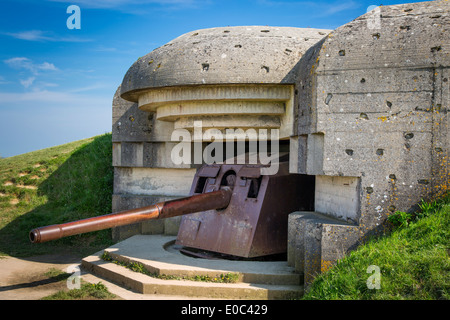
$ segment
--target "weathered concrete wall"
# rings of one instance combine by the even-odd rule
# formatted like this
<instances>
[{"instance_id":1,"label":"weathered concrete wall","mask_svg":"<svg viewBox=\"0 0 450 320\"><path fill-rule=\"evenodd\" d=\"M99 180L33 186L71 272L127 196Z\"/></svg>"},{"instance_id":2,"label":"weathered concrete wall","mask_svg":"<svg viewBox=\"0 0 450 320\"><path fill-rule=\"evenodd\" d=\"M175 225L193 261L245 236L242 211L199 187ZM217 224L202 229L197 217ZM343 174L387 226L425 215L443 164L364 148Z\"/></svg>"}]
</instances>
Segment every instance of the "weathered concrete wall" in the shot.
<instances>
[{"instance_id":1,"label":"weathered concrete wall","mask_svg":"<svg viewBox=\"0 0 450 320\"><path fill-rule=\"evenodd\" d=\"M137 208L188 195L195 170L189 165L174 165L170 159L170 153L174 143L170 141L170 134L173 129L173 123L157 121L154 112L143 111L139 109L137 103L127 101L119 97L120 90L119 86L113 100L113 120L112 133L113 149L114 185L112 208L113 212ZM171 219L149 221L142 223L119 227L113 229L113 239L118 240L124 239L135 234L160 234L177 235L180 220L179 216Z\"/></svg>"},{"instance_id":2,"label":"weathered concrete wall","mask_svg":"<svg viewBox=\"0 0 450 320\"><path fill-rule=\"evenodd\" d=\"M196 167L192 165L173 165L169 156L174 144L169 138L173 130L179 128L192 130L194 120L203 120L206 128L279 128L281 133L280 138L290 140L290 172L316 176L315 191L315 212L297 212L290 215L287 262L305 275L306 284L356 246L368 234L381 231L388 216L394 212L414 210L419 200L436 197L448 191L449 181L449 88L450 64L448 34L450 22L449 1L431 1L419 3L379 7L330 33L326 30L264 27L237 27L208 29L189 32L137 60L128 71L114 98L113 109L113 160L116 172L113 202L113 208L124 209L183 195L189 189L188 182ZM117 240L135 233L162 233L177 230L176 221L170 225L157 221L115 230Z\"/></svg>"},{"instance_id":3,"label":"weathered concrete wall","mask_svg":"<svg viewBox=\"0 0 450 320\"><path fill-rule=\"evenodd\" d=\"M315 211L327 213L327 215L334 217L351 224L358 224L360 216L360 178L356 177L326 176L317 175L315 185L316 189L315 196Z\"/></svg>"},{"instance_id":4,"label":"weathered concrete wall","mask_svg":"<svg viewBox=\"0 0 450 320\"><path fill-rule=\"evenodd\" d=\"M224 128L261 129L276 128L280 130L279 136L286 138L292 135L294 126L293 107L293 86L289 85L248 84L234 85L221 85L185 86L162 88L149 88L140 94L138 100L138 108L145 111L154 112L157 123L162 122L173 122L173 129L186 129L193 132L195 121L201 120L203 131L213 128L223 131ZM173 132L166 127L167 132Z\"/></svg>"},{"instance_id":5,"label":"weathered concrete wall","mask_svg":"<svg viewBox=\"0 0 450 320\"><path fill-rule=\"evenodd\" d=\"M407 211L412 210L420 199L437 196L448 190L449 180L448 154L449 150L448 82L450 61L448 35L450 22L448 2L433 1L429 2L380 7L331 32L327 37L309 49L296 67L299 72L295 79L299 93L298 144L297 172L309 174L356 177L360 178L360 218L358 222L363 232L377 229L388 215L398 210ZM322 151L313 151L319 144L310 142L315 135L323 135ZM311 157L315 158L313 170L309 164ZM379 24L374 24L375 19L379 19ZM316 194L320 195L322 191L318 189ZM322 213L330 213L327 208Z\"/></svg>"},{"instance_id":6,"label":"weathered concrete wall","mask_svg":"<svg viewBox=\"0 0 450 320\"><path fill-rule=\"evenodd\" d=\"M182 197L189 194L191 186L195 173L196 169L183 169L161 168L129 168L117 167L115 170L115 178L114 193L125 193L145 195L161 195Z\"/></svg>"},{"instance_id":7,"label":"weathered concrete wall","mask_svg":"<svg viewBox=\"0 0 450 320\"><path fill-rule=\"evenodd\" d=\"M444 0L419 3L380 7L337 29L308 50L290 74L298 92L298 109L297 136L291 138L291 153L295 152L298 157L291 154L291 172L316 175L315 213L300 212L291 214L289 227L288 262L305 275L305 284L309 284L316 275L333 264L372 232L382 231L388 216L396 211L414 211L421 200L440 196L449 190L449 107L450 45L448 40L450 3ZM330 223L323 215L336 218L341 222Z\"/></svg>"},{"instance_id":8,"label":"weathered concrete wall","mask_svg":"<svg viewBox=\"0 0 450 320\"><path fill-rule=\"evenodd\" d=\"M151 88L156 88L192 85L247 84L271 84L290 83L285 81L289 73L307 49L331 31L327 30L304 28L256 26L240 26L236 27L222 27L198 30L186 33L140 58L130 67L123 79L121 91L122 98L136 102L142 91Z\"/></svg>"},{"instance_id":9,"label":"weathered concrete wall","mask_svg":"<svg viewBox=\"0 0 450 320\"><path fill-rule=\"evenodd\" d=\"M295 130L295 98L293 84L285 81L289 73L307 49L327 34L329 30L306 29L283 27L248 26L205 29L187 33L140 58L130 67L114 97L113 104L113 164L115 168L113 211L136 207L157 199L187 196L197 164L175 164L171 158L172 149L178 142L171 141L171 134L177 129L194 130L194 121L202 120L203 132L211 127L222 131L226 128L253 129L279 129L279 137L288 140ZM159 221L114 229L114 239L122 239L135 233L176 232L176 222L170 226Z\"/></svg>"},{"instance_id":10,"label":"weathered concrete wall","mask_svg":"<svg viewBox=\"0 0 450 320\"><path fill-rule=\"evenodd\" d=\"M288 264L293 267L298 272L304 275L304 283L307 287L318 274L327 270L335 264L337 260L341 259L350 251L355 249L359 243L360 235L359 226L345 224L341 221L316 212L309 212L300 211L289 214L288 243Z\"/></svg>"}]
</instances>

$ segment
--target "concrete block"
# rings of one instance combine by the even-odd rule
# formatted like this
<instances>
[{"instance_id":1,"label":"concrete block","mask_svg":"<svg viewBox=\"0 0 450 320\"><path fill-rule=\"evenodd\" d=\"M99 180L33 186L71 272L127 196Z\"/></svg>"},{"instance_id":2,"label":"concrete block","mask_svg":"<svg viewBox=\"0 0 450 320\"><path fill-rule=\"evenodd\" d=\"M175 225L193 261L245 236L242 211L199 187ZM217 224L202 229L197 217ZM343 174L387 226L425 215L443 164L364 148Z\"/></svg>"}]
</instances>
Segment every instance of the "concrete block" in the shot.
<instances>
[{"instance_id":1,"label":"concrete block","mask_svg":"<svg viewBox=\"0 0 450 320\"><path fill-rule=\"evenodd\" d=\"M306 287L310 284L315 277L321 272L321 266L322 224L320 220L316 219L308 219L306 222L304 232L305 232L304 239L304 248L305 252L304 265L304 283Z\"/></svg>"},{"instance_id":2,"label":"concrete block","mask_svg":"<svg viewBox=\"0 0 450 320\"><path fill-rule=\"evenodd\" d=\"M143 151L143 143L141 142L137 143L133 142L121 142L121 166L128 167L142 167L143 165L144 154Z\"/></svg>"},{"instance_id":3,"label":"concrete block","mask_svg":"<svg viewBox=\"0 0 450 320\"><path fill-rule=\"evenodd\" d=\"M448 29L448 14L448 4L443 1L435 1L429 3L407 4L395 6L383 6L379 8L379 15L375 18L379 19L379 25L375 29L370 21L374 12L370 12L335 30L323 51L324 55L320 68L326 70L346 69L351 68L355 69L394 68L406 68L414 66L420 67L432 63L437 65L445 63L445 46L442 42L443 37Z\"/></svg>"},{"instance_id":4,"label":"concrete block","mask_svg":"<svg viewBox=\"0 0 450 320\"><path fill-rule=\"evenodd\" d=\"M322 236L321 259L321 272L327 271L331 267L339 260L343 258L351 251L356 249L361 242L361 229L357 226L325 223L322 226Z\"/></svg>"},{"instance_id":5,"label":"concrete block","mask_svg":"<svg viewBox=\"0 0 450 320\"><path fill-rule=\"evenodd\" d=\"M153 113L146 112L138 109L138 104L124 100L120 96L120 85L114 96L113 101L112 114L113 112L112 138L113 142L124 141L148 141L153 138L152 134L155 120Z\"/></svg>"},{"instance_id":6,"label":"concrete block","mask_svg":"<svg viewBox=\"0 0 450 320\"><path fill-rule=\"evenodd\" d=\"M114 174L114 193L119 194L151 195L156 196L188 196L190 191L191 186L196 170L194 169L182 169L160 168L133 168L115 167Z\"/></svg>"},{"instance_id":7,"label":"concrete block","mask_svg":"<svg viewBox=\"0 0 450 320\"><path fill-rule=\"evenodd\" d=\"M313 211L312 216L305 219L304 236L304 248L305 252L304 263L304 283L305 287L309 286L317 275L327 270L332 266L348 252L356 247L359 242L360 236L359 227L346 224L339 221Z\"/></svg>"},{"instance_id":8,"label":"concrete block","mask_svg":"<svg viewBox=\"0 0 450 320\"><path fill-rule=\"evenodd\" d=\"M193 168L195 165L193 159L188 163L175 164L172 159L172 149L180 142L115 142L113 145L113 165L117 167L136 167L159 168Z\"/></svg>"},{"instance_id":9,"label":"concrete block","mask_svg":"<svg viewBox=\"0 0 450 320\"><path fill-rule=\"evenodd\" d=\"M137 102L132 102L122 99L120 95L121 86L118 87L113 99L113 108L112 142L135 142L158 141L171 141L171 134L173 130L173 123L164 121L156 120L155 111L141 110Z\"/></svg>"},{"instance_id":10,"label":"concrete block","mask_svg":"<svg viewBox=\"0 0 450 320\"><path fill-rule=\"evenodd\" d=\"M351 224L357 224L360 216L360 180L358 177L328 176L316 176L315 193L315 211L331 216Z\"/></svg>"},{"instance_id":11,"label":"concrete block","mask_svg":"<svg viewBox=\"0 0 450 320\"><path fill-rule=\"evenodd\" d=\"M420 112L424 112L431 109L431 100L432 92L428 90L422 91L422 88L418 86L418 91L406 91L399 94L391 91L377 92L373 90L369 93L361 92L357 92L353 89L348 92L334 92L327 88L329 92L325 92L317 99L317 103L324 112L334 114L354 114L358 116L362 113L368 114L370 118L377 118L369 114L380 113L386 113L392 118L402 118L411 113ZM390 120L387 116L385 121ZM361 81L358 77L357 82ZM411 78L411 82L415 81Z\"/></svg>"},{"instance_id":12,"label":"concrete block","mask_svg":"<svg viewBox=\"0 0 450 320\"><path fill-rule=\"evenodd\" d=\"M372 175L376 176L384 173L389 174L401 171L405 165L414 164L417 169L425 170L431 164L428 150L430 150L432 141L430 133L426 132L416 132L411 131L373 134L367 131L352 135L352 132L331 132L325 136L324 173L331 175L340 175L351 176Z\"/></svg>"},{"instance_id":13,"label":"concrete block","mask_svg":"<svg viewBox=\"0 0 450 320\"><path fill-rule=\"evenodd\" d=\"M112 145L112 164L114 167L119 166L121 166L121 143L113 142Z\"/></svg>"},{"instance_id":14,"label":"concrete block","mask_svg":"<svg viewBox=\"0 0 450 320\"><path fill-rule=\"evenodd\" d=\"M313 133L307 136L307 146L306 169L306 173L312 175L318 175L323 174L324 145L324 137L323 133Z\"/></svg>"},{"instance_id":15,"label":"concrete block","mask_svg":"<svg viewBox=\"0 0 450 320\"><path fill-rule=\"evenodd\" d=\"M291 136L289 142L290 140L289 147L289 172L292 173L296 173L300 172L299 165L300 167L299 160L299 136Z\"/></svg>"},{"instance_id":16,"label":"concrete block","mask_svg":"<svg viewBox=\"0 0 450 320\"><path fill-rule=\"evenodd\" d=\"M288 215L288 234L287 253L287 257L288 265L295 268L295 272L303 273L304 269L305 247L305 227L307 219L311 219L315 216L310 212L294 212Z\"/></svg>"},{"instance_id":17,"label":"concrete block","mask_svg":"<svg viewBox=\"0 0 450 320\"><path fill-rule=\"evenodd\" d=\"M340 69L329 72L324 68L319 68L321 72L318 76L317 91L318 89L317 100L317 107L326 107L327 96L331 93L333 96L329 101L331 104L336 96L341 95L365 94L370 96L374 93L382 93L386 95L394 93L401 99L402 95L418 91L426 93L432 91L432 70L419 70L415 68L407 69L390 68L382 67L378 69L366 66L360 69L355 69L353 64Z\"/></svg>"},{"instance_id":18,"label":"concrete block","mask_svg":"<svg viewBox=\"0 0 450 320\"><path fill-rule=\"evenodd\" d=\"M308 286L319 273L327 270L346 254L351 250L355 249L359 243L361 235L360 227L348 224L317 212L307 212L301 211L291 213L288 220L288 265L294 267L296 272L303 274L305 286Z\"/></svg>"}]
</instances>

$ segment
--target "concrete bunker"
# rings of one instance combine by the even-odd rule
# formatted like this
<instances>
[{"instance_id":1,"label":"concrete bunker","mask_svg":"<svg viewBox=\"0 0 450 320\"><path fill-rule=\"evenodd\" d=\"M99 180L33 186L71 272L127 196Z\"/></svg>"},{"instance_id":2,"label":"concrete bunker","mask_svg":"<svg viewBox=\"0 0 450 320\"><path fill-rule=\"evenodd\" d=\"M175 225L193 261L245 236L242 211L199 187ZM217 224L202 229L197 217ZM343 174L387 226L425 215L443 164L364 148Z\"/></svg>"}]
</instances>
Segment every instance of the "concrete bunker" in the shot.
<instances>
[{"instance_id":1,"label":"concrete bunker","mask_svg":"<svg viewBox=\"0 0 450 320\"><path fill-rule=\"evenodd\" d=\"M291 139L295 132L297 93L289 74L307 49L326 35L329 30L249 26L241 27L215 28L190 32L140 58L129 70L115 96L113 104L113 122L114 162L116 173L114 199L114 210L121 210L140 205L144 202L186 195L196 169L208 158L202 156L207 152L217 162L247 154L245 161L249 161L249 153L259 155L263 149L269 159L273 151L291 155ZM150 222L148 226L140 225L119 228L113 231L116 239L123 239L134 233L156 233L177 234L179 219L174 221ZM190 160L175 164L170 157L175 148L181 149L179 142L173 140L173 133L183 129L191 138L186 149L191 151ZM222 134L224 142L220 156L210 150L217 137L214 133ZM167 177L173 174L178 180L178 189L172 188L173 184ZM184 191L179 190L181 185L185 185ZM271 135L276 129L276 137Z\"/></svg>"},{"instance_id":2,"label":"concrete bunker","mask_svg":"<svg viewBox=\"0 0 450 320\"><path fill-rule=\"evenodd\" d=\"M287 254L288 264L304 275L306 283L354 248L370 234L383 231L387 217L394 211L412 211L420 200L437 197L448 191L449 173L448 158L449 44L445 41L449 23L449 3L442 1L428 2L380 7L332 31L327 30L249 26L206 29L190 32L138 59L127 72L113 99L113 163L115 170L113 209L119 211L187 195L199 164L194 158L196 145L202 155L213 140L203 139L206 131L226 134L226 129L277 130L279 144L279 151L288 154L290 174L313 178L308 186L314 190L311 210L293 210L288 219ZM180 221L179 217L115 228L113 232L114 239L124 239L134 234L178 234ZM172 133L178 129L190 132L191 162L173 163L171 156L172 149L180 142L172 140ZM202 123L200 148L195 133L198 121ZM207 179L199 179L196 191L206 188ZM245 138L244 152L249 151L252 140ZM237 151L239 140L228 145ZM267 140L256 137L256 142ZM214 152L211 157L220 160ZM255 189L247 195L254 196Z\"/></svg>"}]
</instances>

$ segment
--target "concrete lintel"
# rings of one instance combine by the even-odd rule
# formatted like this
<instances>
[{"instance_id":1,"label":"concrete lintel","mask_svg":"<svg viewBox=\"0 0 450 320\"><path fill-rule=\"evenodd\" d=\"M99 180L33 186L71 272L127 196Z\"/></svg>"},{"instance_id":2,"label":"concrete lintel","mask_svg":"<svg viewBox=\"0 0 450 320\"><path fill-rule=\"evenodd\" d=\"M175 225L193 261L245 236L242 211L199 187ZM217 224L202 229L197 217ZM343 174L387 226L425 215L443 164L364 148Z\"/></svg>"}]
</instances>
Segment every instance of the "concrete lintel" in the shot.
<instances>
[{"instance_id":1,"label":"concrete lintel","mask_svg":"<svg viewBox=\"0 0 450 320\"><path fill-rule=\"evenodd\" d=\"M159 107L167 104L198 101L288 101L291 97L291 85L280 84L276 85L253 84L231 85L215 85L193 86L168 87L164 88L153 88L140 93L138 105L141 110L154 111Z\"/></svg>"},{"instance_id":2,"label":"concrete lintel","mask_svg":"<svg viewBox=\"0 0 450 320\"><path fill-rule=\"evenodd\" d=\"M196 169L182 169L160 168L130 168L116 167L115 170L114 189L114 193L123 193L139 195L152 195L177 196L179 197L188 196Z\"/></svg>"}]
</instances>

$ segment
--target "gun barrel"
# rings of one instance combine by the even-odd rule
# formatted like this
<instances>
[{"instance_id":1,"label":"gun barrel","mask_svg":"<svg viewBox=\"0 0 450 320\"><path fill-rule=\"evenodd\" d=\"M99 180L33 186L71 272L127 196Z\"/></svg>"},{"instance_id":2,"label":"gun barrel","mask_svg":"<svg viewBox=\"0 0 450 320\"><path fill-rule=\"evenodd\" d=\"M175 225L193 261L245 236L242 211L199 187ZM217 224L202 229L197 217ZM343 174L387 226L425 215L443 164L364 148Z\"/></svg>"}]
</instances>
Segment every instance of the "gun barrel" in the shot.
<instances>
[{"instance_id":1,"label":"gun barrel","mask_svg":"<svg viewBox=\"0 0 450 320\"><path fill-rule=\"evenodd\" d=\"M167 201L144 207L85 219L66 223L42 227L31 230L29 234L30 241L33 243L40 243L58 239L64 237L126 225L141 222L146 220L167 218L182 215L203 211L226 208L231 200L232 189L228 187L223 187L220 190Z\"/></svg>"}]
</instances>

